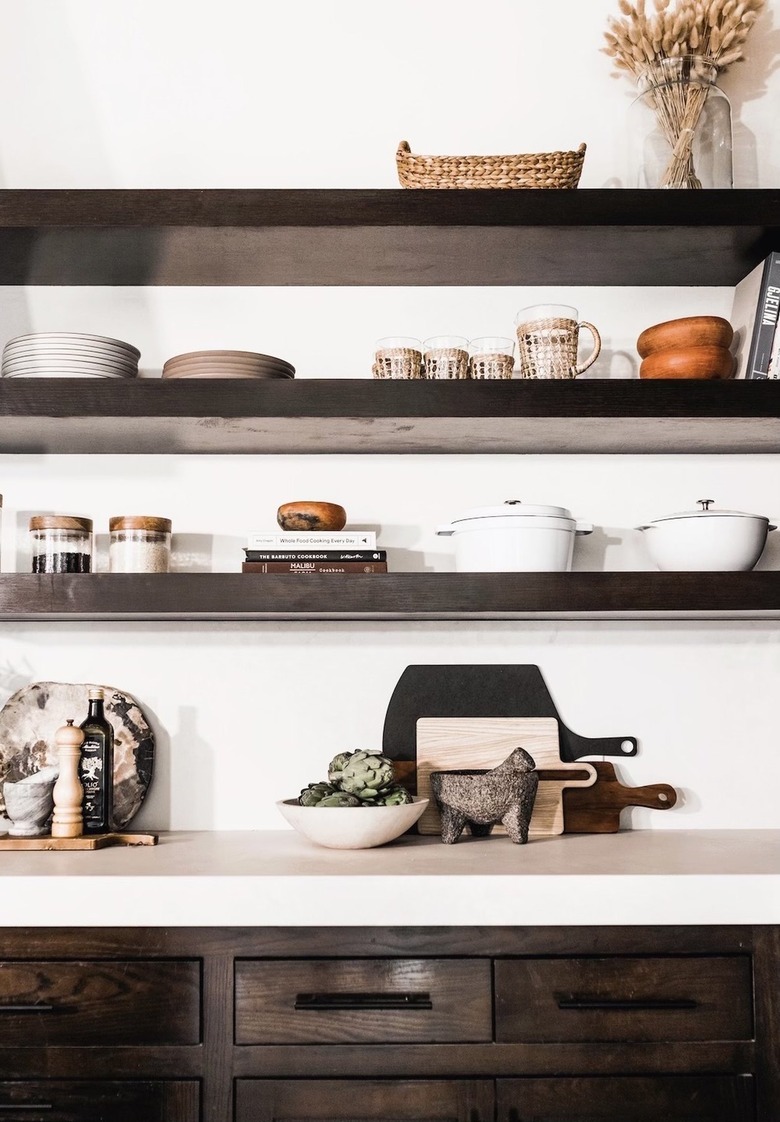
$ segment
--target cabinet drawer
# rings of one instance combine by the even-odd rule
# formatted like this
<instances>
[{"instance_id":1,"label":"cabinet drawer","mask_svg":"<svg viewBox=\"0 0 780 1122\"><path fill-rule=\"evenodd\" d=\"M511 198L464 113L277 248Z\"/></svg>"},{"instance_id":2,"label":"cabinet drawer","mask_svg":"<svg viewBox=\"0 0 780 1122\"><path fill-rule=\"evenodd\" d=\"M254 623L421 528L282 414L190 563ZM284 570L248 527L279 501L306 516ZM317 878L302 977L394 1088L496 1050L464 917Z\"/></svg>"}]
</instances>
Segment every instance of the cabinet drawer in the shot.
<instances>
[{"instance_id":1,"label":"cabinet drawer","mask_svg":"<svg viewBox=\"0 0 780 1122\"><path fill-rule=\"evenodd\" d=\"M237 1044L294 1043L487 1042L492 1039L491 965L488 959L450 960L376 959L322 960L238 960L235 967L236 1035Z\"/></svg>"},{"instance_id":2,"label":"cabinet drawer","mask_svg":"<svg viewBox=\"0 0 780 1122\"><path fill-rule=\"evenodd\" d=\"M74 1122L199 1122L199 1087L196 1081L149 1082L145 1081L52 1081L0 1082L0 1119L7 1122Z\"/></svg>"},{"instance_id":3,"label":"cabinet drawer","mask_svg":"<svg viewBox=\"0 0 780 1122\"><path fill-rule=\"evenodd\" d=\"M496 962L496 1037L499 1042L563 1042L727 1040L752 1038L751 962L748 956L720 957L670 957L628 957L507 960Z\"/></svg>"},{"instance_id":4,"label":"cabinet drawer","mask_svg":"<svg viewBox=\"0 0 780 1122\"><path fill-rule=\"evenodd\" d=\"M492 1122L494 1115L493 1083L489 1080L312 1080L286 1081L255 1079L238 1079L236 1083L236 1122L313 1122L318 1119L327 1122L470 1122Z\"/></svg>"},{"instance_id":5,"label":"cabinet drawer","mask_svg":"<svg viewBox=\"0 0 780 1122\"><path fill-rule=\"evenodd\" d=\"M27 1046L69 1045L198 1044L200 1037L200 966L197 960L169 961L130 960L126 961L0 961L0 1045Z\"/></svg>"},{"instance_id":6,"label":"cabinet drawer","mask_svg":"<svg viewBox=\"0 0 780 1122\"><path fill-rule=\"evenodd\" d=\"M532 1078L499 1080L497 1088L497 1122L662 1122L755 1122L753 1079L749 1076L703 1076L624 1076L565 1078Z\"/></svg>"}]
</instances>

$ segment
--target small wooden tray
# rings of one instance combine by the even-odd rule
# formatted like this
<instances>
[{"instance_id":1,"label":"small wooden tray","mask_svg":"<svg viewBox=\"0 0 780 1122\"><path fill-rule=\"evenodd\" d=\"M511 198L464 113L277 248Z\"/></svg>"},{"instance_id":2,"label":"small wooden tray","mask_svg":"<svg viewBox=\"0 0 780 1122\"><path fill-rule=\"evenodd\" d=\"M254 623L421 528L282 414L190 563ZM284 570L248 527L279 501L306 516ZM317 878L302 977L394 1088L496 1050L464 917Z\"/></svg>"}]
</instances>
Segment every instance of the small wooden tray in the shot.
<instances>
[{"instance_id":1,"label":"small wooden tray","mask_svg":"<svg viewBox=\"0 0 780 1122\"><path fill-rule=\"evenodd\" d=\"M105 833L107 834L85 835L72 838L54 838L49 835L26 838L0 835L0 850L17 850L21 851L42 850L46 851L57 850L94 850L112 846L148 846L157 845L159 835L138 833Z\"/></svg>"}]
</instances>

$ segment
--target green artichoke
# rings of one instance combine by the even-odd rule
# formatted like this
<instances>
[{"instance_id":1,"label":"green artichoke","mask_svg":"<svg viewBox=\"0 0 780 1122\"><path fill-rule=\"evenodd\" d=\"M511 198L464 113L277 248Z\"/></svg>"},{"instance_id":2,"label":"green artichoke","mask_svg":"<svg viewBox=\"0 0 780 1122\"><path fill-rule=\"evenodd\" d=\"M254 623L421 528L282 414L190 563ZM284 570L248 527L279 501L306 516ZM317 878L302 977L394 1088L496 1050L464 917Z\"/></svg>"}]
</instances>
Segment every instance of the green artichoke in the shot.
<instances>
[{"instance_id":1,"label":"green artichoke","mask_svg":"<svg viewBox=\"0 0 780 1122\"><path fill-rule=\"evenodd\" d=\"M353 753L345 765L341 775L340 786L343 791L364 801L376 804L394 785L394 775L392 761L380 754L358 751Z\"/></svg>"},{"instance_id":2,"label":"green artichoke","mask_svg":"<svg viewBox=\"0 0 780 1122\"><path fill-rule=\"evenodd\" d=\"M316 805L321 808L337 807L357 807L361 805L360 800L354 796L340 792L336 792L327 796Z\"/></svg>"},{"instance_id":3,"label":"green artichoke","mask_svg":"<svg viewBox=\"0 0 780 1122\"><path fill-rule=\"evenodd\" d=\"M331 784L339 784L342 776L343 770L346 765L355 753L353 752L340 752L331 761L328 768L328 779Z\"/></svg>"},{"instance_id":4,"label":"green artichoke","mask_svg":"<svg viewBox=\"0 0 780 1122\"><path fill-rule=\"evenodd\" d=\"M326 797L337 793L336 788L330 784L325 782L310 783L304 790L302 790L298 799L299 804L303 806L316 806Z\"/></svg>"},{"instance_id":5,"label":"green artichoke","mask_svg":"<svg viewBox=\"0 0 780 1122\"><path fill-rule=\"evenodd\" d=\"M376 801L378 805L392 806L408 804L412 802L412 797L403 786L395 785L382 797Z\"/></svg>"}]
</instances>

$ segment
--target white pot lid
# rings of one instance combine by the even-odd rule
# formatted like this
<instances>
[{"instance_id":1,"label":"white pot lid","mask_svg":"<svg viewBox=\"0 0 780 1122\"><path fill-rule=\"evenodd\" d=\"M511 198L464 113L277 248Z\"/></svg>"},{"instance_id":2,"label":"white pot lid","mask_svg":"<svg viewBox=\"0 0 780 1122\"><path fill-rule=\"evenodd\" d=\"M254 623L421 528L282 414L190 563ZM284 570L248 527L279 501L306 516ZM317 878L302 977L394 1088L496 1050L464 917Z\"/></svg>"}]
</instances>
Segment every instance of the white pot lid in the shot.
<instances>
[{"instance_id":1,"label":"white pot lid","mask_svg":"<svg viewBox=\"0 0 780 1122\"><path fill-rule=\"evenodd\" d=\"M709 509L714 500L697 500L701 509L680 512L655 519L649 524L654 524L676 520L696 518L700 519L707 518L743 518L758 519L769 522L769 519L765 516L738 511L722 509Z\"/></svg>"},{"instance_id":2,"label":"white pot lid","mask_svg":"<svg viewBox=\"0 0 780 1122\"><path fill-rule=\"evenodd\" d=\"M502 505L471 509L451 520L455 523L477 519L485 519L515 517L563 518L570 521L574 521L572 514L568 509L557 506L527 504L517 500L506 500Z\"/></svg>"}]
</instances>

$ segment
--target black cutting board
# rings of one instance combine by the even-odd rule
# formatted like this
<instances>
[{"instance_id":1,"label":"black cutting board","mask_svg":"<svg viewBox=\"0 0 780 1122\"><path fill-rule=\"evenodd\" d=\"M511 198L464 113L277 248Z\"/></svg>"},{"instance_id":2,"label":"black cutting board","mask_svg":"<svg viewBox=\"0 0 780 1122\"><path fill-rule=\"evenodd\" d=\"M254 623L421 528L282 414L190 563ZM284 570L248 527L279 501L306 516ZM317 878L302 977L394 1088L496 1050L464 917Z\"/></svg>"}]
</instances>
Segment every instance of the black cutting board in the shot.
<instances>
[{"instance_id":1,"label":"black cutting board","mask_svg":"<svg viewBox=\"0 0 780 1122\"><path fill-rule=\"evenodd\" d=\"M585 756L598 755L629 757L637 754L637 739L631 736L588 738L571 731L562 721L538 665L416 665L407 667L396 685L388 706L383 731L383 753L394 761L414 761L416 757L416 729L418 717L553 717L559 721L560 756L563 762L573 762Z\"/></svg>"}]
</instances>

